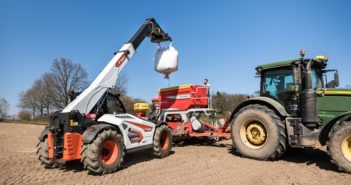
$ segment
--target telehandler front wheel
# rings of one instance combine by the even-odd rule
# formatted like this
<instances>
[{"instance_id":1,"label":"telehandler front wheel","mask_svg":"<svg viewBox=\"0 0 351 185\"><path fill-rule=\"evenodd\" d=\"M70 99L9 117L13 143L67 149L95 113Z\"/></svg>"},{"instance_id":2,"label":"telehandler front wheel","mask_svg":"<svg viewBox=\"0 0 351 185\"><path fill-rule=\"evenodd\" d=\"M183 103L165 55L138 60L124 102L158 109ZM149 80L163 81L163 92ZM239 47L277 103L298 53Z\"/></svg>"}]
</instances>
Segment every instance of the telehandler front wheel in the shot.
<instances>
[{"instance_id":1,"label":"telehandler front wheel","mask_svg":"<svg viewBox=\"0 0 351 185\"><path fill-rule=\"evenodd\" d=\"M89 144L83 145L82 154L82 158L81 160L83 164L85 169L87 169L90 173L99 175L104 174L112 173L116 171L120 168L123 161L124 153L124 148L123 137L115 131L110 129L111 130L105 130L98 134L98 136Z\"/></svg>"},{"instance_id":2,"label":"telehandler front wheel","mask_svg":"<svg viewBox=\"0 0 351 185\"><path fill-rule=\"evenodd\" d=\"M172 148L172 138L173 140L172 131L166 125L162 125L158 127L157 126L154 136L153 143L153 147L154 153L157 157L161 158L165 157L169 155Z\"/></svg>"},{"instance_id":3,"label":"telehandler front wheel","mask_svg":"<svg viewBox=\"0 0 351 185\"><path fill-rule=\"evenodd\" d=\"M328 153L331 157L332 162L336 164L339 168L341 170L351 173L351 121L346 121L338 125L335 125L331 132L330 131L329 138L327 144Z\"/></svg>"},{"instance_id":4,"label":"telehandler front wheel","mask_svg":"<svg viewBox=\"0 0 351 185\"><path fill-rule=\"evenodd\" d=\"M59 167L59 164L54 160L56 159L50 159L49 157L49 153L48 138L44 138L46 139L44 141L40 141L37 145L37 152L38 158L41 162L46 168L55 168Z\"/></svg>"},{"instance_id":5,"label":"telehandler front wheel","mask_svg":"<svg viewBox=\"0 0 351 185\"><path fill-rule=\"evenodd\" d=\"M280 158L284 153L286 149L286 137L285 126L278 115L274 111L267 107L262 105L254 104L246 106L239 110L234 119L232 123L231 130L232 138L233 142L233 146L239 154L245 157L261 160L275 160Z\"/></svg>"}]
</instances>

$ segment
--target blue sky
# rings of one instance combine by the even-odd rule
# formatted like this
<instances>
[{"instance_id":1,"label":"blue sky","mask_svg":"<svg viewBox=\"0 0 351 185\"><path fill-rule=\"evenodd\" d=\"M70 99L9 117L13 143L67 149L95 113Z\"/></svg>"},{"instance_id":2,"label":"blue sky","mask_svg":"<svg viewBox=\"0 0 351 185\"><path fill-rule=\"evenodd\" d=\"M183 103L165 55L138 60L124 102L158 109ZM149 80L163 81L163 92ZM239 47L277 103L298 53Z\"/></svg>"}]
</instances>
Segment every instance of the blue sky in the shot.
<instances>
[{"instance_id":1,"label":"blue sky","mask_svg":"<svg viewBox=\"0 0 351 185\"><path fill-rule=\"evenodd\" d=\"M179 71L171 75L170 85L190 84L201 84L204 78L208 78L213 90L234 93L254 93L259 87L254 68L259 64L299 57L298 53L300 49L305 49L309 57L326 54L329 58L329 68L339 68L341 87L351 83L351 64L349 60L351 56L351 1L304 0L284 1L261 1L257 0L227 1L202 0L154 1L145 0L133 1L100 1L96 0L86 1L80 0L36 1L0 0L0 97L8 100L11 104L10 113L17 113L18 93L29 88L35 80L50 69L53 59L60 57L70 58L73 62L81 64L87 71L91 82L111 58L114 52L133 35L146 18L154 17L159 23L174 39L173 45L179 50ZM136 55L126 67L124 72L128 79L128 95L149 100L156 95L158 88L168 86L168 80L163 79L162 75L154 72L153 57L157 46L145 40L139 48Z\"/></svg>"}]
</instances>

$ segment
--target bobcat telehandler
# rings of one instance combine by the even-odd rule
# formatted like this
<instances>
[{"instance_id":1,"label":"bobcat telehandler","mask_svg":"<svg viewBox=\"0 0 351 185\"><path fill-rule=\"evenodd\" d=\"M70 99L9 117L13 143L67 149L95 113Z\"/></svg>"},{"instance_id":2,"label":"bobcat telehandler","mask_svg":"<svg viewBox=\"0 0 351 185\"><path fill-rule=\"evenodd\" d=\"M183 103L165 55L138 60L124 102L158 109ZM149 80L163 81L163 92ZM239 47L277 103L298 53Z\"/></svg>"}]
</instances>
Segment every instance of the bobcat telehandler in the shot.
<instances>
[{"instance_id":1,"label":"bobcat telehandler","mask_svg":"<svg viewBox=\"0 0 351 185\"><path fill-rule=\"evenodd\" d=\"M40 134L37 154L43 165L47 167L55 167L62 166L65 162L75 160L80 160L89 173L96 174L105 174L117 171L121 166L125 151L126 153L153 148L155 155L161 158L167 156L170 152L172 145L172 137L170 129L164 125L148 121L126 113L125 109L122 103L119 99L119 95L113 94L111 90L115 84L119 74L135 53L136 50L145 37L149 37L151 42L158 43L166 41L171 41L171 37L163 31L156 21L152 18L146 20L144 23L126 44L124 44L111 60L90 85L61 111L54 113L50 116L49 124Z\"/></svg>"},{"instance_id":2,"label":"bobcat telehandler","mask_svg":"<svg viewBox=\"0 0 351 185\"><path fill-rule=\"evenodd\" d=\"M305 53L302 49L300 53L301 58L287 61L261 65L256 68L257 72L261 79L260 92L260 96L252 98L242 103L234 109L229 120L231 124L231 133L233 141L233 146L239 154L245 157L261 160L270 160L279 159L289 147L317 147L326 145L328 154L331 156L332 162L336 164L340 169L351 173L351 89L336 88L339 84L338 70L326 70L328 58L323 56L318 56L311 59L304 58ZM333 76L334 73L334 79L328 81L327 77Z\"/></svg>"}]
</instances>

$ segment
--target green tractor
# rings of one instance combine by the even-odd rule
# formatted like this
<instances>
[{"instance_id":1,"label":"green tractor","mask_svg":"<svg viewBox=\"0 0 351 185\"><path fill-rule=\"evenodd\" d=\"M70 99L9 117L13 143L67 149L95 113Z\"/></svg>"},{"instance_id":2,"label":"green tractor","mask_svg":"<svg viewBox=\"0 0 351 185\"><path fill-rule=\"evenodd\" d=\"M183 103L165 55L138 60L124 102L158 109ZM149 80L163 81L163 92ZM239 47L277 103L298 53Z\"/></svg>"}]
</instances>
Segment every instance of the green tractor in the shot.
<instances>
[{"instance_id":1,"label":"green tractor","mask_svg":"<svg viewBox=\"0 0 351 185\"><path fill-rule=\"evenodd\" d=\"M339 86L339 78L337 70L330 70L326 69L328 58L323 56L318 56L311 59L304 58L305 52L301 50L299 59L266 64L256 67L257 73L261 77L260 88L260 96L252 98L240 104L233 112L229 120L231 124L231 133L233 140L233 147L241 156L260 160L275 160L280 158L289 147L318 147L327 145L327 150L333 163L337 165L339 169L347 172L351 172L351 89L335 88Z\"/></svg>"}]
</instances>

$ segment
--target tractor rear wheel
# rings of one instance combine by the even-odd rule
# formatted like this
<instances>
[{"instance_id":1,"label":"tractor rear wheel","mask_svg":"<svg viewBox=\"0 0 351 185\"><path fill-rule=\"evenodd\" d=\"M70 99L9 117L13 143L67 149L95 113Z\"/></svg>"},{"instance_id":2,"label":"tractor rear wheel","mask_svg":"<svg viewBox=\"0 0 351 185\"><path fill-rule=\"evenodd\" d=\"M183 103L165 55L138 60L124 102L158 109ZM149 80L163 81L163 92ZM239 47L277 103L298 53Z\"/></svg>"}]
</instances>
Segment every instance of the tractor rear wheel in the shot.
<instances>
[{"instance_id":1,"label":"tractor rear wheel","mask_svg":"<svg viewBox=\"0 0 351 185\"><path fill-rule=\"evenodd\" d=\"M37 145L37 152L38 158L41 162L46 168L55 168L59 167L59 165L54 159L50 159L49 156L49 148L47 140L48 140L46 137L44 141L40 141Z\"/></svg>"},{"instance_id":2,"label":"tractor rear wheel","mask_svg":"<svg viewBox=\"0 0 351 185\"><path fill-rule=\"evenodd\" d=\"M169 155L172 148L172 140L173 138L171 130L166 125L162 125L159 127L157 127L154 135L153 146L154 144L153 150L154 148L154 153L157 157L161 158L165 157Z\"/></svg>"},{"instance_id":3,"label":"tractor rear wheel","mask_svg":"<svg viewBox=\"0 0 351 185\"><path fill-rule=\"evenodd\" d=\"M239 154L245 157L261 160L275 160L280 158L284 153L286 149L286 137L285 126L281 119L274 111L267 107L262 105L256 104L252 104L244 107L238 111L232 124L231 128L231 132L233 140L233 146Z\"/></svg>"},{"instance_id":4,"label":"tractor rear wheel","mask_svg":"<svg viewBox=\"0 0 351 185\"><path fill-rule=\"evenodd\" d=\"M351 173L351 121L346 121L342 123L334 126L334 127L329 134L329 138L327 144L328 153L331 157L332 162L336 164L339 168L341 170Z\"/></svg>"},{"instance_id":5,"label":"tractor rear wheel","mask_svg":"<svg viewBox=\"0 0 351 185\"><path fill-rule=\"evenodd\" d=\"M98 136L89 144L84 144L82 150L82 158L81 160L83 164L85 169L87 169L90 173L99 175L104 174L112 173L116 171L120 168L123 161L124 153L124 148L123 137L115 131L110 129L111 130L105 130L98 134Z\"/></svg>"}]
</instances>

